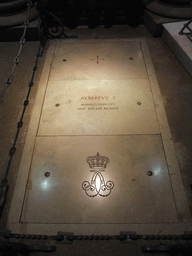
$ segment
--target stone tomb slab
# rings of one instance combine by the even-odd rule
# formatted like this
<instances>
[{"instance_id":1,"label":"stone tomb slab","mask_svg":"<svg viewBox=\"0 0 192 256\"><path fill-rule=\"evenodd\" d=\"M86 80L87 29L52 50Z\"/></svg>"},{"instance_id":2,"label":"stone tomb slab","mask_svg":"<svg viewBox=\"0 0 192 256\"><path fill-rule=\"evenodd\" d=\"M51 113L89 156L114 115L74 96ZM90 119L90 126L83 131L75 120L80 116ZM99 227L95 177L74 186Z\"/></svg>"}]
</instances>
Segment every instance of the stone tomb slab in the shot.
<instances>
[{"instance_id":1,"label":"stone tomb slab","mask_svg":"<svg viewBox=\"0 0 192 256\"><path fill-rule=\"evenodd\" d=\"M137 135L135 136L83 136L55 137L38 137L36 142L33 159L29 176L24 204L21 217L21 223L47 223L54 224L58 223L71 224L77 223L81 224L98 223L167 223L178 222L176 210L161 139L160 135ZM94 197L88 197L82 187L84 181L91 181L95 168L90 168L86 160L90 156L95 156L98 151L101 156L109 157L109 161L106 168L102 168L102 174L106 182L110 180L114 183L114 187L109 195L105 197L98 195ZM152 177L147 174L150 171L152 172Z\"/></svg>"},{"instance_id":2,"label":"stone tomb slab","mask_svg":"<svg viewBox=\"0 0 192 256\"><path fill-rule=\"evenodd\" d=\"M71 39L73 40L54 40L50 43L28 131L8 221L7 228L19 233L52 234L61 230L81 234L118 234L120 230L131 230L142 233L157 234L165 231L171 233L185 231L190 219L190 215L182 183L181 177L165 112L146 41L141 39L133 40L85 40ZM96 161L96 166L89 166L86 160L89 156L97 156L99 154L110 159L105 167L100 161ZM99 193L93 197L86 195L95 192ZM99 190L99 179L102 185ZM111 192L107 197L107 192Z\"/></svg>"},{"instance_id":3,"label":"stone tomb slab","mask_svg":"<svg viewBox=\"0 0 192 256\"><path fill-rule=\"evenodd\" d=\"M115 43L109 42L98 42L94 43L83 41L83 43L80 42L76 43L68 43L58 42L56 50L54 56L53 61L52 68L49 80L53 82L60 80L101 80L105 79L110 80L122 79L137 78L147 78L147 74L141 46L140 41L126 42L122 42Z\"/></svg>"},{"instance_id":4,"label":"stone tomb slab","mask_svg":"<svg viewBox=\"0 0 192 256\"><path fill-rule=\"evenodd\" d=\"M148 79L129 79L125 80L91 80L59 81L49 84L46 95L39 128L38 135L46 136L53 135L104 135L137 134L160 134L154 103Z\"/></svg>"}]
</instances>

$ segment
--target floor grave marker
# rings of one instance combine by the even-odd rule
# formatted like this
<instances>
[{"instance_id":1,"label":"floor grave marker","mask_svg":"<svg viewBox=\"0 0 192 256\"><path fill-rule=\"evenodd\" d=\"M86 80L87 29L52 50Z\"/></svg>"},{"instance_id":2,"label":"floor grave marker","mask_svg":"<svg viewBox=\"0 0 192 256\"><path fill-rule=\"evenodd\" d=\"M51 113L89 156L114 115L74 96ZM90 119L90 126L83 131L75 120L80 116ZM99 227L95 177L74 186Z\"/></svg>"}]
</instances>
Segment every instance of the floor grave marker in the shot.
<instances>
[{"instance_id":1,"label":"floor grave marker","mask_svg":"<svg viewBox=\"0 0 192 256\"><path fill-rule=\"evenodd\" d=\"M93 40L89 41L76 39L72 40L56 40L50 44L26 141L8 224L12 231L36 233L52 233L56 231L63 230L80 234L117 234L121 230L129 229L141 232L161 232L162 228L167 231L186 226L190 218L188 209L186 205L180 174L174 154L168 126L155 75L150 58L146 42L140 39L132 40Z\"/></svg>"}]
</instances>

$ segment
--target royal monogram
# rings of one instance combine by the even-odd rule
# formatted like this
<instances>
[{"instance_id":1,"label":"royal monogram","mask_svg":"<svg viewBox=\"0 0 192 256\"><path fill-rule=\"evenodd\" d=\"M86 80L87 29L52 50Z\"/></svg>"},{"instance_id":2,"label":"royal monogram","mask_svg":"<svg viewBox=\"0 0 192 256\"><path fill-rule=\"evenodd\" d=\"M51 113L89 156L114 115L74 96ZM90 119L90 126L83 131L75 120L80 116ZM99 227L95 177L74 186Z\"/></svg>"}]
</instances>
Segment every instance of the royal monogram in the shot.
<instances>
[{"instance_id":1,"label":"royal monogram","mask_svg":"<svg viewBox=\"0 0 192 256\"><path fill-rule=\"evenodd\" d=\"M94 173L92 177L91 182L85 181L82 183L82 187L86 194L90 197L94 197L98 195L105 197L109 195L114 187L114 183L111 181L109 181L105 182L104 177L101 172L105 171L106 170L102 170L106 168L108 163L109 163L109 158L104 156L101 156L98 151L97 154L94 156L88 156L86 160L88 164L91 169L90 171Z\"/></svg>"}]
</instances>

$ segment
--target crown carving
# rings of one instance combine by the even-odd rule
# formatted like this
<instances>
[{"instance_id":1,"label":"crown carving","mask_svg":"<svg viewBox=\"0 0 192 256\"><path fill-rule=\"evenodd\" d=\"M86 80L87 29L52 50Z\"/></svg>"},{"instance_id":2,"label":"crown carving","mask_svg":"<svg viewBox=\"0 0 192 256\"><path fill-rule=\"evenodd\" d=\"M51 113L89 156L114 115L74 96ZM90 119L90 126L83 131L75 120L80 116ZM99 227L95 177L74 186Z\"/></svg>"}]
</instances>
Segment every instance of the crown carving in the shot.
<instances>
[{"instance_id":1,"label":"crown carving","mask_svg":"<svg viewBox=\"0 0 192 256\"><path fill-rule=\"evenodd\" d=\"M98 151L97 154L94 156L89 156L86 160L90 167L91 168L98 168L98 167L102 168L106 168L107 165L109 161L109 158L104 156L101 156Z\"/></svg>"}]
</instances>

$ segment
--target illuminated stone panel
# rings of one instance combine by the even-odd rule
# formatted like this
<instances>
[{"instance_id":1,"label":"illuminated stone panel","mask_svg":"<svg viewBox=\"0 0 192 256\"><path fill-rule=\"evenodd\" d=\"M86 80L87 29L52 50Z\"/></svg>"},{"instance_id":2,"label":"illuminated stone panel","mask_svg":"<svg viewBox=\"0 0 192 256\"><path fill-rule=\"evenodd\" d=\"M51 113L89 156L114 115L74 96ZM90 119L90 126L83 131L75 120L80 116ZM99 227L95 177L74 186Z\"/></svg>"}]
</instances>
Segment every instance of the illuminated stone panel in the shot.
<instances>
[{"instance_id":1,"label":"illuminated stone panel","mask_svg":"<svg viewBox=\"0 0 192 256\"><path fill-rule=\"evenodd\" d=\"M38 137L36 143L24 204L21 221L32 223L120 223L158 223L173 222L177 221L177 216L162 144L160 136L156 135L151 136L147 135L138 135L134 136L80 136L58 137ZM102 173L106 181L110 180L114 182L114 187L108 197L102 197L98 195L95 197L88 197L82 187L83 181L90 181L93 174L86 160L90 156L94 156L98 151L101 156L109 157L109 162ZM153 176L148 176L148 171L152 172ZM50 174L47 178L46 172Z\"/></svg>"},{"instance_id":2,"label":"illuminated stone panel","mask_svg":"<svg viewBox=\"0 0 192 256\"><path fill-rule=\"evenodd\" d=\"M148 79L129 79L127 80L104 80L100 81L96 80L62 81L49 85L45 99L38 135L103 135L136 134L158 134L160 133L153 100Z\"/></svg>"},{"instance_id":3,"label":"illuminated stone panel","mask_svg":"<svg viewBox=\"0 0 192 256\"><path fill-rule=\"evenodd\" d=\"M147 78L147 74L141 46L140 42L99 43L100 42L95 43L87 42L83 41L83 43L68 43L58 42L58 44L54 56L50 77L50 81L53 82L63 80L101 80L105 79L110 80L124 79L135 78Z\"/></svg>"}]
</instances>

